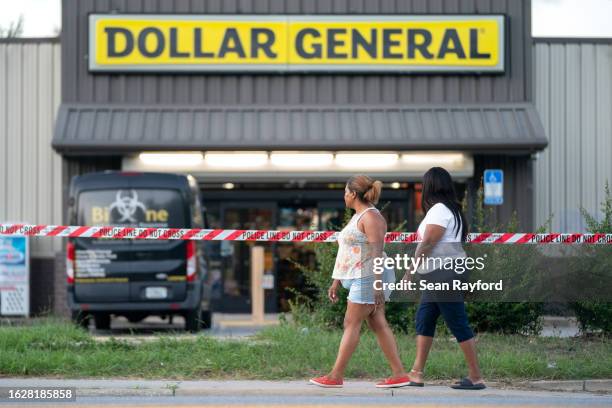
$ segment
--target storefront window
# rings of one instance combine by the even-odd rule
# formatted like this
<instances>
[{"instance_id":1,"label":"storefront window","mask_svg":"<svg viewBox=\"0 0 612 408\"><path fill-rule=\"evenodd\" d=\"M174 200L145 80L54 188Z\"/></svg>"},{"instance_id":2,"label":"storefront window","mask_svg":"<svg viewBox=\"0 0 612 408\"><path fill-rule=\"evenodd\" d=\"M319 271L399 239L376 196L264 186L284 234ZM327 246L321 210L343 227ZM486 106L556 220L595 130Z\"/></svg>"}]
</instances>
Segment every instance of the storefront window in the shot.
<instances>
[{"instance_id":1,"label":"storefront window","mask_svg":"<svg viewBox=\"0 0 612 408\"><path fill-rule=\"evenodd\" d=\"M235 188L230 191L219 189L205 188L202 195L209 228L293 230L340 230L354 212L346 210L343 198L344 183L336 185L323 184L294 190L295 186L256 185L256 187L236 184ZM296 293L314 295L314 290L309 286L298 264L308 268L317 268L314 243L265 243L212 241L207 243L210 274L216 299L216 311L250 313L250 246L259 244L265 248L265 273L274 275L274 289L265 289L266 311L287 311ZM415 191L407 184L400 189L385 189L378 207L382 208L390 231L396 230L409 231L414 223L413 199Z\"/></svg>"}]
</instances>

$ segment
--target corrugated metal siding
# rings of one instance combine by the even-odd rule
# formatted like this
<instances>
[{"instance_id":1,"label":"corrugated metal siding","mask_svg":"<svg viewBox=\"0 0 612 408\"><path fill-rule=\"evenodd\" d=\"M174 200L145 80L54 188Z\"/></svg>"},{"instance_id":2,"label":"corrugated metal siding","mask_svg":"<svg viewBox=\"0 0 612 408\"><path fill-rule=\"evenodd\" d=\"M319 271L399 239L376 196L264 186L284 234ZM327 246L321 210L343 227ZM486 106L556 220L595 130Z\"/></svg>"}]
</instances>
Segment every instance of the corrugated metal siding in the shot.
<instances>
[{"instance_id":1,"label":"corrugated metal siding","mask_svg":"<svg viewBox=\"0 0 612 408\"><path fill-rule=\"evenodd\" d=\"M62 196L61 157L52 150L51 143L55 117L60 101L60 46L58 41L18 41L12 42L0 42L0 219L10 221L22 221L30 223L62 223ZM40 239L33 239L31 249L34 256L52 256L54 251L61 247L60 240Z\"/></svg>"},{"instance_id":2,"label":"corrugated metal siding","mask_svg":"<svg viewBox=\"0 0 612 408\"><path fill-rule=\"evenodd\" d=\"M565 44L557 40L553 42L537 42L535 48L535 101L549 140L549 147L540 156L535 165L536 195L536 222L541 225L553 214L552 230L566 232L584 231L584 224L579 210L581 206L592 214L599 214L600 204L604 197L604 184L606 179L612 184L612 94L612 43L569 41Z\"/></svg>"},{"instance_id":3,"label":"corrugated metal siding","mask_svg":"<svg viewBox=\"0 0 612 408\"><path fill-rule=\"evenodd\" d=\"M449 103L520 102L533 100L530 93L532 57L530 33L531 21L531 0L285 0L63 0L63 77L71 79L62 83L63 102L103 103L108 102L158 104L266 104L367 103ZM496 13L508 15L508 42L507 69L505 75L460 75L452 76L430 75L236 75L141 75L137 74L91 75L87 67L87 15L94 12L105 13L112 11L127 13L206 13L349 14L483 14Z\"/></svg>"},{"instance_id":4,"label":"corrugated metal siding","mask_svg":"<svg viewBox=\"0 0 612 408\"><path fill-rule=\"evenodd\" d=\"M95 105L81 104L61 105L52 146L70 154L86 151L122 153L131 150L163 149L182 150L261 148L296 149L342 149L348 146L354 149L442 149L531 151L545 147L547 141L535 107L530 103L485 105L398 105L310 105L274 106L261 104L256 106L166 105Z\"/></svg>"}]
</instances>

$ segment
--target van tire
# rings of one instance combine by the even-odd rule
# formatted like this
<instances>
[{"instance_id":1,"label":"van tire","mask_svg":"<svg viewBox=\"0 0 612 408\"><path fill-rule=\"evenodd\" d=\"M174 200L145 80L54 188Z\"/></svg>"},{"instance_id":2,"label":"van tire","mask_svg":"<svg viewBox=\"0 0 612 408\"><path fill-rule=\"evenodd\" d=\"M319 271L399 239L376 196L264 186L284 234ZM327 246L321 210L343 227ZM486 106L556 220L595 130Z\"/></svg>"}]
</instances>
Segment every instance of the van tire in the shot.
<instances>
[{"instance_id":1,"label":"van tire","mask_svg":"<svg viewBox=\"0 0 612 408\"><path fill-rule=\"evenodd\" d=\"M87 330L89 326L90 315L86 314L81 311L72 311L71 314L71 318L72 322L78 326L83 328Z\"/></svg>"},{"instance_id":2,"label":"van tire","mask_svg":"<svg viewBox=\"0 0 612 408\"><path fill-rule=\"evenodd\" d=\"M110 328L110 314L106 313L101 313L103 314L97 314L94 316L95 328L98 330L109 330Z\"/></svg>"},{"instance_id":3,"label":"van tire","mask_svg":"<svg viewBox=\"0 0 612 408\"><path fill-rule=\"evenodd\" d=\"M212 312L209 310L202 310L200 320L201 318L201 325L203 329L208 329L212 328Z\"/></svg>"},{"instance_id":4,"label":"van tire","mask_svg":"<svg viewBox=\"0 0 612 408\"><path fill-rule=\"evenodd\" d=\"M185 313L185 330L195 334L201 330L201 306L199 305L195 309L189 310Z\"/></svg>"}]
</instances>

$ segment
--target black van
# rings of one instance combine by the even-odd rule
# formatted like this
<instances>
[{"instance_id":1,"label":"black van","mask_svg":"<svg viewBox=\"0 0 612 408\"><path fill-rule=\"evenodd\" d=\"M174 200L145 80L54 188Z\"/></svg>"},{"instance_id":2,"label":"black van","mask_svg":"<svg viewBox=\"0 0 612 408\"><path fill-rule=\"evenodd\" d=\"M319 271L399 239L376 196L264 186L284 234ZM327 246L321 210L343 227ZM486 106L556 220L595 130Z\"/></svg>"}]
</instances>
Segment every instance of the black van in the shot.
<instances>
[{"instance_id":1,"label":"black van","mask_svg":"<svg viewBox=\"0 0 612 408\"><path fill-rule=\"evenodd\" d=\"M202 241L109 239L99 238L70 238L67 244L66 263L69 307L74 321L86 327L91 316L97 329L109 329L111 315L123 315L131 322L137 322L150 315L170 316L181 315L185 317L185 329L194 332L201 328L211 326L210 289L206 283L206 265L204 258ZM98 225L140 227L188 228L203 228L203 216L197 183L194 177L176 174L123 172L110 171L76 176L71 181L68 205L68 220L71 225L92 226Z\"/></svg>"}]
</instances>

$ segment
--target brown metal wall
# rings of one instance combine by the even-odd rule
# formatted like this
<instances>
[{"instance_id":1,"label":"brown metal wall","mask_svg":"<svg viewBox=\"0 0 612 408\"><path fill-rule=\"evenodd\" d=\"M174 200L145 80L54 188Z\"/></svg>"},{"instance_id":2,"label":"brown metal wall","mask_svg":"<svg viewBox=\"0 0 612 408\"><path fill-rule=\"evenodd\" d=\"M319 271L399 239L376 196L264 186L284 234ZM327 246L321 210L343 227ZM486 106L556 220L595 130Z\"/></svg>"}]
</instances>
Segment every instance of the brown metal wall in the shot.
<instances>
[{"instance_id":1,"label":"brown metal wall","mask_svg":"<svg viewBox=\"0 0 612 408\"><path fill-rule=\"evenodd\" d=\"M502 169L504 173L504 204L499 206L486 206L493 209L493 223L504 223L511 220L514 211L517 215L519 223L519 232L531 232L539 225L534 225L533 209L534 205L533 162L530 155L479 155L474 157L474 175L468 187L472 201L476 196L476 192L481 184L485 169Z\"/></svg>"},{"instance_id":2,"label":"brown metal wall","mask_svg":"<svg viewBox=\"0 0 612 408\"><path fill-rule=\"evenodd\" d=\"M62 51L62 96L64 102L103 103L110 102L125 103L203 104L207 103L238 104L389 103L471 103L531 101L531 69L532 47L530 36L531 18L531 0L270 0L63 0ZM246 14L255 13L289 14L504 14L508 16L508 36L507 69L505 75L399 75L395 74L367 75L215 75L195 74L191 75L89 74L87 68L87 16L91 13L106 13L112 11L123 13L208 13Z\"/></svg>"}]
</instances>

